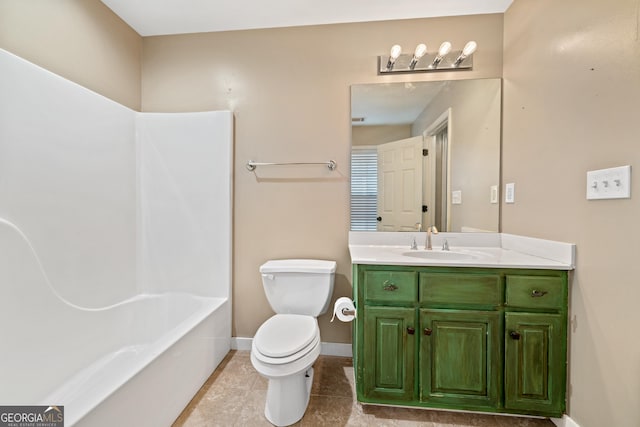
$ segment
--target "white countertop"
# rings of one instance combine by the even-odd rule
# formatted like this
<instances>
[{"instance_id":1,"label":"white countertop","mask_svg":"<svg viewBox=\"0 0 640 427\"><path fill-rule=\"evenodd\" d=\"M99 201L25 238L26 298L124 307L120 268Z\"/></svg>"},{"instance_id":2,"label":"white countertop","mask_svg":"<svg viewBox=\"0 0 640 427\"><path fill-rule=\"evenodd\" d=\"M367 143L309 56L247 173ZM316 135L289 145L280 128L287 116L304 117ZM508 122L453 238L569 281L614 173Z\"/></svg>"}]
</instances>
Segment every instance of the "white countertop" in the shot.
<instances>
[{"instance_id":1,"label":"white countertop","mask_svg":"<svg viewBox=\"0 0 640 427\"><path fill-rule=\"evenodd\" d=\"M424 250L426 233L350 232L349 239L349 248L353 264L471 267L547 269L570 270L575 269L575 244L497 233L442 233L432 236L433 251ZM450 254L443 253L442 246L445 239L449 242ZM418 250L411 250L410 246L415 237Z\"/></svg>"}]
</instances>

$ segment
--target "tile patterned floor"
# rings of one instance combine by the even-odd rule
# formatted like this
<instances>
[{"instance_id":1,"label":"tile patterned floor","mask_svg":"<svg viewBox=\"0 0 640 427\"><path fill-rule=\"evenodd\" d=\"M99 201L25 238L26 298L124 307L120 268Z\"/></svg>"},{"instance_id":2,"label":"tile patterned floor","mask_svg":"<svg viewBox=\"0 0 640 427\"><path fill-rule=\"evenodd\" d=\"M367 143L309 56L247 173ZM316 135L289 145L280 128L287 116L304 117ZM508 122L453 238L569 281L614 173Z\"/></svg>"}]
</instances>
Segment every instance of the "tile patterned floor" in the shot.
<instances>
[{"instance_id":1,"label":"tile patterned floor","mask_svg":"<svg viewBox=\"0 0 640 427\"><path fill-rule=\"evenodd\" d=\"M314 366L314 379L309 406L302 420L294 425L299 426L370 426L445 427L554 427L550 420L457 413L440 411L361 405L355 400L352 359L342 357L320 356ZM175 422L172 427L249 426L272 426L263 416L267 385L267 381L254 371L250 361L249 351L231 351L199 391Z\"/></svg>"}]
</instances>

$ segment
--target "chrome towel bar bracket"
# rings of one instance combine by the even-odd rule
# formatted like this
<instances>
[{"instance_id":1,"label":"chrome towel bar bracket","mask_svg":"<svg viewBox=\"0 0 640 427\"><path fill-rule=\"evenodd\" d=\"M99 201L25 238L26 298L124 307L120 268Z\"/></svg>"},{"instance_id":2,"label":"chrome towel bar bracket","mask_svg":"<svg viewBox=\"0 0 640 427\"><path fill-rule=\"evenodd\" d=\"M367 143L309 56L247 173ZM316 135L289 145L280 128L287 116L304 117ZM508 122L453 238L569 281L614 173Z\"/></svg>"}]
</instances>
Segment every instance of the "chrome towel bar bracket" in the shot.
<instances>
[{"instance_id":1,"label":"chrome towel bar bracket","mask_svg":"<svg viewBox=\"0 0 640 427\"><path fill-rule=\"evenodd\" d=\"M337 164L334 160L330 160L327 162L254 162L253 160L249 160L246 164L246 168L250 171L254 171L257 166L277 166L300 165L326 165L330 171L336 170Z\"/></svg>"}]
</instances>

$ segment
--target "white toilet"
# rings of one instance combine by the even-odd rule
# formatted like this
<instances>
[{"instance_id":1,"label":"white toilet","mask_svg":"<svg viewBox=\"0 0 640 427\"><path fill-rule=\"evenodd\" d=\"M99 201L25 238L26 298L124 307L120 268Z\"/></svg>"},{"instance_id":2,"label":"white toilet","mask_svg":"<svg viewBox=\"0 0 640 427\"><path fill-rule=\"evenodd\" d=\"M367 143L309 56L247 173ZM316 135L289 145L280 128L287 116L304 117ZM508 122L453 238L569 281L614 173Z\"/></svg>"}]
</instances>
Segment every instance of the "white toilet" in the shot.
<instances>
[{"instance_id":1,"label":"white toilet","mask_svg":"<svg viewBox=\"0 0 640 427\"><path fill-rule=\"evenodd\" d=\"M265 416L275 426L287 426L299 421L303 416L307 407L313 378L313 364L319 355L321 347L317 317L327 311L333 291L336 261L298 259L268 261L260 267L263 285L267 299L276 314L264 322L257 331L252 342L251 361L256 371L269 380L265 409Z\"/></svg>"}]
</instances>

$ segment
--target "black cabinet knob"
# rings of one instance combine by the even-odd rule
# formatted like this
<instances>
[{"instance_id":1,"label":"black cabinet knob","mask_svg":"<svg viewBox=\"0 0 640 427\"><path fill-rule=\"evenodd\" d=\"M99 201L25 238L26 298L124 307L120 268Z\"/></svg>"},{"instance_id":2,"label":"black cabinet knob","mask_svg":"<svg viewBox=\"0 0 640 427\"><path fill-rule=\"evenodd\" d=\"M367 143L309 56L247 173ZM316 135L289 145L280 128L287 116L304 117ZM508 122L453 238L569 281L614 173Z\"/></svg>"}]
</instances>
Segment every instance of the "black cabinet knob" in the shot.
<instances>
[{"instance_id":1,"label":"black cabinet knob","mask_svg":"<svg viewBox=\"0 0 640 427\"><path fill-rule=\"evenodd\" d=\"M511 331L509 334L511 338L515 340L519 340L521 336L520 333L519 333L515 331Z\"/></svg>"},{"instance_id":2,"label":"black cabinet knob","mask_svg":"<svg viewBox=\"0 0 640 427\"><path fill-rule=\"evenodd\" d=\"M429 336L432 334L433 330L430 328L425 328L423 332L424 332L424 335Z\"/></svg>"},{"instance_id":3,"label":"black cabinet knob","mask_svg":"<svg viewBox=\"0 0 640 427\"><path fill-rule=\"evenodd\" d=\"M407 327L407 333L410 335L414 335L415 333L415 328L411 327Z\"/></svg>"},{"instance_id":4,"label":"black cabinet knob","mask_svg":"<svg viewBox=\"0 0 640 427\"><path fill-rule=\"evenodd\" d=\"M379 216L375 219L379 222L383 221L382 220L382 217L380 216Z\"/></svg>"}]
</instances>

